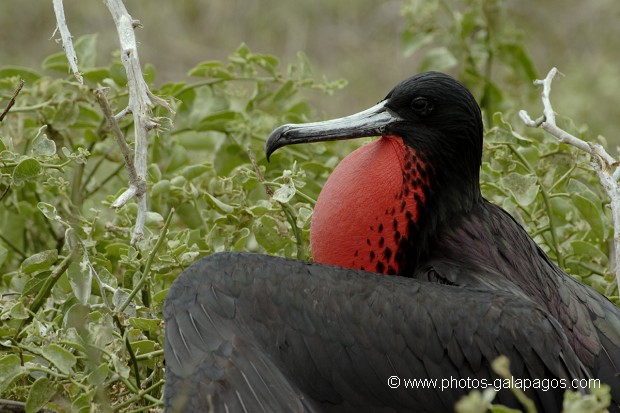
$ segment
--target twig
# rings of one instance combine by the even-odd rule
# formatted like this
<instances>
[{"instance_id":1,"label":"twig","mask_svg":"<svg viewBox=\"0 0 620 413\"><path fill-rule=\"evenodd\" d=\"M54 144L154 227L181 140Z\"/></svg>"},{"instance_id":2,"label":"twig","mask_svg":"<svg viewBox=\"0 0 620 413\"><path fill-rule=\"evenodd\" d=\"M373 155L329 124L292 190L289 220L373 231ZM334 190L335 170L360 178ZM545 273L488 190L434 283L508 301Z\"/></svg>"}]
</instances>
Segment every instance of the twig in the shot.
<instances>
[{"instance_id":1,"label":"twig","mask_svg":"<svg viewBox=\"0 0 620 413\"><path fill-rule=\"evenodd\" d=\"M246 152L248 156L256 174L259 182L263 187L270 198L274 195L273 189L268 186L257 162L251 150L247 148Z\"/></svg>"},{"instance_id":2,"label":"twig","mask_svg":"<svg viewBox=\"0 0 620 413\"><path fill-rule=\"evenodd\" d=\"M148 132L158 127L158 123L149 116L154 103L160 105L173 112L172 108L164 100L153 95L149 90L143 77L137 51L137 44L134 29L141 26L139 21L132 19L127 10L122 0L104 0L115 22L119 38L121 50L121 60L125 68L128 80L129 98L128 106L117 114L114 119L118 120L129 113L134 115L134 125L135 145L134 154L135 178L133 182L130 180L129 188L115 200L111 207L118 208L123 206L133 198L137 198L138 208L136 222L132 235L131 243L135 245L143 236L147 212L146 191Z\"/></svg>"},{"instance_id":3,"label":"twig","mask_svg":"<svg viewBox=\"0 0 620 413\"><path fill-rule=\"evenodd\" d=\"M17 87L7 105L0 115L0 121L1 123L15 103L17 95L19 94L24 85L25 81L21 78L20 80Z\"/></svg>"},{"instance_id":4,"label":"twig","mask_svg":"<svg viewBox=\"0 0 620 413\"><path fill-rule=\"evenodd\" d=\"M136 183L138 179L136 172L136 167L133 162L133 158L131 155L131 149L129 146L113 113L108 100L105 95L108 90L107 88L95 89L95 97L103 113L107 120L115 140L123 155L123 159L125 160L125 167L129 176L129 183Z\"/></svg>"},{"instance_id":5,"label":"twig","mask_svg":"<svg viewBox=\"0 0 620 413\"><path fill-rule=\"evenodd\" d=\"M146 183L143 178L141 181L137 174L133 158L131 154L131 149L126 140L118 124L117 119L114 115L105 94L108 88L101 88L94 91L95 96L107 120L113 135L124 159L125 165L128 175L130 189L133 187L134 194L141 190L143 194L146 190ZM118 207L113 205L116 209Z\"/></svg>"},{"instance_id":6,"label":"twig","mask_svg":"<svg viewBox=\"0 0 620 413\"><path fill-rule=\"evenodd\" d=\"M169 213L155 245L148 257L141 277L123 303L116 309L117 313L122 313L131 303L134 298L146 283L149 279L151 266L154 258L166 239L166 238L171 221L175 211L173 207Z\"/></svg>"},{"instance_id":7,"label":"twig","mask_svg":"<svg viewBox=\"0 0 620 413\"><path fill-rule=\"evenodd\" d=\"M65 19L63 4L62 0L52 0L57 22L57 29L60 33L62 44L70 66L71 70L78 81L83 85L83 79L78 67L78 59L73 45L72 38Z\"/></svg>"},{"instance_id":8,"label":"twig","mask_svg":"<svg viewBox=\"0 0 620 413\"><path fill-rule=\"evenodd\" d=\"M148 395L151 391L160 387L164 385L164 380L161 380L156 383L145 389L140 391L132 397L117 405L113 407L115 412L123 409L132 404L138 401L146 395Z\"/></svg>"},{"instance_id":9,"label":"twig","mask_svg":"<svg viewBox=\"0 0 620 413\"><path fill-rule=\"evenodd\" d=\"M134 370L135 380L136 381L135 386L138 390L141 386L140 372L137 359L134 351L129 340L128 333L118 313L113 315L113 319L118 329L123 337L125 342L125 346L127 349L132 366Z\"/></svg>"},{"instance_id":10,"label":"twig","mask_svg":"<svg viewBox=\"0 0 620 413\"><path fill-rule=\"evenodd\" d=\"M550 99L551 85L554 78L558 73L557 68L552 68L544 80L537 80L533 83L543 87L542 95L543 115L534 121L525 110L519 111L519 116L528 127L539 127L558 139L559 143L565 143L574 146L591 155L594 169L602 185L610 199L610 206L614 231L614 237L615 261L616 265L615 272L616 280L620 293L620 188L618 182L620 175L619 162L608 153L600 144L584 141L558 127L555 120L555 114Z\"/></svg>"},{"instance_id":11,"label":"twig","mask_svg":"<svg viewBox=\"0 0 620 413\"><path fill-rule=\"evenodd\" d=\"M22 413L26 411L26 403L10 400L0 399L0 412L7 413ZM54 413L56 411L45 408L43 408L38 411L40 413Z\"/></svg>"},{"instance_id":12,"label":"twig","mask_svg":"<svg viewBox=\"0 0 620 413\"><path fill-rule=\"evenodd\" d=\"M19 327L15 336L16 340L23 330L32 320L37 311L41 308L51 293L52 289L61 276L66 272L70 265L76 258L78 254L77 248L70 248L69 254L59 263L45 280L38 293L32 302L29 307L29 314L28 318L24 319Z\"/></svg>"}]
</instances>

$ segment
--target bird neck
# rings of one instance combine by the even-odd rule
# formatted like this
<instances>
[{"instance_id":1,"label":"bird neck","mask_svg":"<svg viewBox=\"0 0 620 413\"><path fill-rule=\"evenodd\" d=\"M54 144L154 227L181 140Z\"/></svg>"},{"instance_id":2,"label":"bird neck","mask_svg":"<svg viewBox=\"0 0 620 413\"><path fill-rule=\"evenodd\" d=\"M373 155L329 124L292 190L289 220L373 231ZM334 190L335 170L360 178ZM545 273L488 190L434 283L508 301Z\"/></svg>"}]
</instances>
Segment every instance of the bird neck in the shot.
<instances>
[{"instance_id":1,"label":"bird neck","mask_svg":"<svg viewBox=\"0 0 620 413\"><path fill-rule=\"evenodd\" d=\"M465 213L473 205L479 194L479 187L477 183L467 190L463 190L464 180L459 177L450 179L448 170L424 150L415 149L397 136L386 136L360 148L345 158L334 171L326 183L317 201L312 219L311 242L314 261L387 274L411 276L427 250L433 236L441 227L450 223L455 216Z\"/></svg>"}]
</instances>

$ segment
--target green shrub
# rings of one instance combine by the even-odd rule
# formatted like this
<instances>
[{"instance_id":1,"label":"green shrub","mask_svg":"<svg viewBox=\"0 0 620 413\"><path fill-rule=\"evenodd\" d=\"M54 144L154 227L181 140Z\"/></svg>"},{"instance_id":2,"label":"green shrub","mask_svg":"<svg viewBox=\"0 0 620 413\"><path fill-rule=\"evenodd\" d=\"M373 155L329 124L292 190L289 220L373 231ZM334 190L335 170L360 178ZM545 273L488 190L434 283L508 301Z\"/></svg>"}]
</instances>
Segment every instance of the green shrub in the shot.
<instances>
[{"instance_id":1,"label":"green shrub","mask_svg":"<svg viewBox=\"0 0 620 413\"><path fill-rule=\"evenodd\" d=\"M0 102L8 102L21 78L27 82L0 127L0 395L26 401L31 412L44 405L63 411L90 411L93 403L102 411L159 408L163 382L163 328L160 308L173 279L198 257L224 250L239 250L309 259L308 234L313 205L324 181L340 159L360 143L331 143L282 148L267 165L262 149L269 132L279 124L312 120L315 116L302 92L314 89L330 94L346 85L344 81L316 80L303 54L296 64L282 68L276 57L252 52L243 44L225 62L205 61L189 71L192 82L165 84L152 92L170 101L177 113L173 118L161 108L154 111L162 126L150 136L148 188L149 216L144 240L132 246L129 241L137 209L133 203L116 212L108 206L128 186L123 160L93 94L93 88L106 87L113 108L127 105L124 69L118 60L105 67L95 67L96 36L87 36L75 42L86 85L67 77L67 64L63 53L45 59L42 71L16 67L0 67ZM410 1L403 12L410 25L403 31L407 53L425 53L423 68L451 70L472 88L484 107L487 131L482 174L484 196L511 212L555 261L576 277L618 301L609 266L610 219L605 208L606 201L586 156L536 131L525 130L513 116L531 92L535 70L518 40L501 29L501 4L493 1L466 1L462 11L437 8L424 1ZM132 122L129 116L120 121L122 130L131 140ZM147 64L144 70L148 83L156 82L155 68ZM580 133L568 120L563 126L576 133Z\"/></svg>"}]
</instances>

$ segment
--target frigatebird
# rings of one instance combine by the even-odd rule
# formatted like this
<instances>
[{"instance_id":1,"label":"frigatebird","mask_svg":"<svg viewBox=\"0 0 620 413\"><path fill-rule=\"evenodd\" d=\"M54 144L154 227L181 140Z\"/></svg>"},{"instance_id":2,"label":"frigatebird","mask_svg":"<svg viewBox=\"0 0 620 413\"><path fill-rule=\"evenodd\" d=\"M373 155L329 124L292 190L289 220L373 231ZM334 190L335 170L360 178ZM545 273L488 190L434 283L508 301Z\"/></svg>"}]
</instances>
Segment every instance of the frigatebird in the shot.
<instances>
[{"instance_id":1,"label":"frigatebird","mask_svg":"<svg viewBox=\"0 0 620 413\"><path fill-rule=\"evenodd\" d=\"M584 379L596 378L612 386L612 411L620 411L620 311L612 302L560 270L507 212L483 199L479 185L483 132L480 108L467 88L448 75L428 71L399 83L379 104L357 114L329 121L281 126L269 136L266 146L267 157L280 147L292 144L373 136L381 138L357 150L342 161L327 182L317 201L311 228L313 263L247 253L219 253L203 258L184 271L172 285L164 306L166 375L165 404L168 412L315 412L450 412L458 398L472 390L499 384L490 364L500 354L509 358L514 379L535 383L525 390L542 412L560 412L565 388L578 388ZM515 407L519 405L509 390L500 389L495 401Z\"/></svg>"}]
</instances>

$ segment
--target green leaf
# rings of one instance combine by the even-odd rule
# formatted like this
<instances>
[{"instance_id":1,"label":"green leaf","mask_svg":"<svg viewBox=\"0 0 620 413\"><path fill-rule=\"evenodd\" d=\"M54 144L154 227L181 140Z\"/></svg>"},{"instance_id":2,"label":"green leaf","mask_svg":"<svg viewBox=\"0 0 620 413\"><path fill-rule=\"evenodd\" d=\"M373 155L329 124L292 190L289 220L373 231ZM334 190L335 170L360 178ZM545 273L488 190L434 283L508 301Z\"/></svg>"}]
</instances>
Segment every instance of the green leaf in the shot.
<instances>
[{"instance_id":1,"label":"green leaf","mask_svg":"<svg viewBox=\"0 0 620 413\"><path fill-rule=\"evenodd\" d=\"M143 355L148 354L154 352L157 346L156 342L151 340L140 340L138 341L131 342L131 347L133 348L135 355ZM157 362L159 357L152 357L140 362L146 364L150 368L155 368ZM156 333L160 330L155 330Z\"/></svg>"},{"instance_id":2,"label":"green leaf","mask_svg":"<svg viewBox=\"0 0 620 413\"><path fill-rule=\"evenodd\" d=\"M35 71L29 68L17 66L5 66L0 69L0 79L12 77L17 77L23 80L28 83L32 83L39 79L41 75Z\"/></svg>"},{"instance_id":3,"label":"green leaf","mask_svg":"<svg viewBox=\"0 0 620 413\"><path fill-rule=\"evenodd\" d=\"M92 390L82 393L71 403L71 410L69 410L73 413L91 413L91 404L94 398L96 390L92 388Z\"/></svg>"},{"instance_id":4,"label":"green leaf","mask_svg":"<svg viewBox=\"0 0 620 413\"><path fill-rule=\"evenodd\" d=\"M170 192L171 186L170 181L166 179L158 181L154 184L150 192L151 196L153 197L162 196L167 194Z\"/></svg>"},{"instance_id":5,"label":"green leaf","mask_svg":"<svg viewBox=\"0 0 620 413\"><path fill-rule=\"evenodd\" d=\"M402 43L403 45L402 52L405 57L408 57L412 55L422 48L432 43L435 38L435 34L431 31L417 31L407 30L402 32Z\"/></svg>"},{"instance_id":6,"label":"green leaf","mask_svg":"<svg viewBox=\"0 0 620 413\"><path fill-rule=\"evenodd\" d=\"M104 384L109 375L109 369L107 363L103 363L100 365L88 375L88 381L90 385L96 386L100 386Z\"/></svg>"},{"instance_id":7,"label":"green leaf","mask_svg":"<svg viewBox=\"0 0 620 413\"><path fill-rule=\"evenodd\" d=\"M279 59L273 55L263 54L252 54L250 61L254 63L258 66L266 70L269 74L274 75L276 74L276 70L279 63Z\"/></svg>"},{"instance_id":8,"label":"green leaf","mask_svg":"<svg viewBox=\"0 0 620 413\"><path fill-rule=\"evenodd\" d=\"M151 84L155 82L156 80L156 70L154 65L149 63L148 63L144 65L143 70L143 77L147 84Z\"/></svg>"},{"instance_id":9,"label":"green leaf","mask_svg":"<svg viewBox=\"0 0 620 413\"><path fill-rule=\"evenodd\" d=\"M277 253L288 243L288 235L281 230L281 225L283 225L270 216L263 216L254 222L253 231L257 241L268 253Z\"/></svg>"},{"instance_id":10,"label":"green leaf","mask_svg":"<svg viewBox=\"0 0 620 413\"><path fill-rule=\"evenodd\" d=\"M570 193L574 193L579 194L584 197L591 201L595 205L601 205L602 203L601 199L589 186L577 179L572 179L572 178L568 181L567 190Z\"/></svg>"},{"instance_id":11,"label":"green leaf","mask_svg":"<svg viewBox=\"0 0 620 413\"><path fill-rule=\"evenodd\" d=\"M161 330L161 320L157 319L139 318L129 318L128 321L132 326L138 329L146 331L157 332Z\"/></svg>"},{"instance_id":12,"label":"green leaf","mask_svg":"<svg viewBox=\"0 0 620 413\"><path fill-rule=\"evenodd\" d=\"M32 295L38 292L45 282L49 277L51 271L41 271L30 278L25 284L22 291L22 296L27 296Z\"/></svg>"},{"instance_id":13,"label":"green leaf","mask_svg":"<svg viewBox=\"0 0 620 413\"><path fill-rule=\"evenodd\" d=\"M57 344L53 343L46 346L42 348L42 355L59 369L62 373L67 374L73 374L73 367L76 363L77 359L72 353Z\"/></svg>"},{"instance_id":14,"label":"green leaf","mask_svg":"<svg viewBox=\"0 0 620 413\"><path fill-rule=\"evenodd\" d=\"M279 187L274 193L272 197L274 200L282 203L286 203L290 201L296 193L296 189L293 180L289 179L286 183Z\"/></svg>"},{"instance_id":15,"label":"green leaf","mask_svg":"<svg viewBox=\"0 0 620 413\"><path fill-rule=\"evenodd\" d=\"M606 254L600 250L598 246L592 244L584 241L579 240L575 240L570 243L574 253L581 256L586 257L590 260L595 260L599 263L606 266L608 262L608 258Z\"/></svg>"},{"instance_id":16,"label":"green leaf","mask_svg":"<svg viewBox=\"0 0 620 413\"><path fill-rule=\"evenodd\" d=\"M593 236L598 240L605 240L606 232L604 217L600 208L589 199L577 193L571 193L571 197L575 205L580 212L583 218L589 223L593 233Z\"/></svg>"},{"instance_id":17,"label":"green leaf","mask_svg":"<svg viewBox=\"0 0 620 413\"><path fill-rule=\"evenodd\" d=\"M179 144L189 150L194 150L209 151L206 153L215 153L216 149L219 145L219 142L224 140L226 136L224 133L216 131L206 131L199 132L191 130L187 130L179 133L176 137Z\"/></svg>"},{"instance_id":18,"label":"green leaf","mask_svg":"<svg viewBox=\"0 0 620 413\"><path fill-rule=\"evenodd\" d=\"M455 413L486 413L491 402L496 394L495 390L491 387L481 392L478 390L474 390L460 399L458 401L455 405Z\"/></svg>"},{"instance_id":19,"label":"green leaf","mask_svg":"<svg viewBox=\"0 0 620 413\"><path fill-rule=\"evenodd\" d=\"M58 221L60 218L55 207L53 205L43 202L38 202L37 207L49 221Z\"/></svg>"},{"instance_id":20,"label":"green leaf","mask_svg":"<svg viewBox=\"0 0 620 413\"><path fill-rule=\"evenodd\" d=\"M3 394L4 390L6 390L16 378L23 374L23 371L20 360L18 356L14 354L9 354L0 357L0 394Z\"/></svg>"},{"instance_id":21,"label":"green leaf","mask_svg":"<svg viewBox=\"0 0 620 413\"><path fill-rule=\"evenodd\" d=\"M233 245L233 250L238 251L245 251L248 240L250 236L251 232L248 228L241 228L237 235L237 238Z\"/></svg>"},{"instance_id":22,"label":"green leaf","mask_svg":"<svg viewBox=\"0 0 620 413\"><path fill-rule=\"evenodd\" d=\"M126 71L123 65L119 62L116 62L109 66L111 67L109 69L110 76L115 83L120 86L124 86L127 82L127 78Z\"/></svg>"},{"instance_id":23,"label":"green leaf","mask_svg":"<svg viewBox=\"0 0 620 413\"><path fill-rule=\"evenodd\" d=\"M87 68L95 68L96 54L97 49L96 44L97 34L89 34L91 35L82 36L73 43L77 58L77 66L80 71ZM55 70L67 73L69 70L69 65L66 54L63 51L49 56L43 61L42 65L43 69L50 70Z\"/></svg>"},{"instance_id":24,"label":"green leaf","mask_svg":"<svg viewBox=\"0 0 620 413\"><path fill-rule=\"evenodd\" d=\"M537 177L532 175L523 175L513 172L500 178L500 184L510 191L513 198L520 206L525 207L529 205L535 200L540 188L537 182Z\"/></svg>"},{"instance_id":25,"label":"green leaf","mask_svg":"<svg viewBox=\"0 0 620 413\"><path fill-rule=\"evenodd\" d=\"M151 340L140 340L132 342L131 341L131 345L137 355L141 355L150 353L154 351L157 346L156 342ZM158 321L158 328L151 331L161 331L161 320L152 320L154 321Z\"/></svg>"},{"instance_id":26,"label":"green leaf","mask_svg":"<svg viewBox=\"0 0 620 413\"><path fill-rule=\"evenodd\" d=\"M148 211L147 214L146 218L146 222L145 222L148 227L155 228L162 228L164 224L164 219L162 215L156 212L152 211Z\"/></svg>"},{"instance_id":27,"label":"green leaf","mask_svg":"<svg viewBox=\"0 0 620 413\"><path fill-rule=\"evenodd\" d=\"M496 83L488 79L485 83L484 91L483 95L480 100L480 105L483 110L487 110L492 113L498 109L499 104L503 99L503 94L501 90Z\"/></svg>"},{"instance_id":28,"label":"green leaf","mask_svg":"<svg viewBox=\"0 0 620 413\"><path fill-rule=\"evenodd\" d=\"M189 162L187 151L184 147L178 145L173 147L171 151L168 155L168 159L167 172L171 172L179 168L188 164Z\"/></svg>"},{"instance_id":29,"label":"green leaf","mask_svg":"<svg viewBox=\"0 0 620 413\"><path fill-rule=\"evenodd\" d=\"M298 212L297 215L297 221L296 223L298 228L302 229L303 228L310 222L313 212L313 210L309 208L303 207L301 207Z\"/></svg>"},{"instance_id":30,"label":"green leaf","mask_svg":"<svg viewBox=\"0 0 620 413\"><path fill-rule=\"evenodd\" d=\"M33 255L27 258L22 262L21 267L21 271L27 274L42 270L49 270L53 264L57 261L58 257L58 252L54 249L41 252Z\"/></svg>"},{"instance_id":31,"label":"green leaf","mask_svg":"<svg viewBox=\"0 0 620 413\"><path fill-rule=\"evenodd\" d=\"M83 305L77 302L68 308L65 307L62 316L62 323L58 323L69 333L63 340L63 345L70 349L76 350L84 353L86 350L84 346L85 344L82 336L76 331L84 328L89 319L89 314L90 308Z\"/></svg>"},{"instance_id":32,"label":"green leaf","mask_svg":"<svg viewBox=\"0 0 620 413\"><path fill-rule=\"evenodd\" d=\"M44 59L42 63L42 68L46 70L54 70L63 72L67 73L69 70L69 65L65 53L60 52L51 55Z\"/></svg>"},{"instance_id":33,"label":"green leaf","mask_svg":"<svg viewBox=\"0 0 620 413\"><path fill-rule=\"evenodd\" d=\"M40 163L35 159L31 158L27 158L20 162L15 168L13 172L13 181L17 186L21 185L26 182L36 179L41 173L43 169Z\"/></svg>"},{"instance_id":34,"label":"green leaf","mask_svg":"<svg viewBox=\"0 0 620 413\"><path fill-rule=\"evenodd\" d=\"M159 304L163 303L165 299L167 296L169 289L167 288L158 292L153 295L153 300L154 302Z\"/></svg>"},{"instance_id":35,"label":"green leaf","mask_svg":"<svg viewBox=\"0 0 620 413\"><path fill-rule=\"evenodd\" d=\"M112 300L114 305L114 308L117 312L120 308L130 296L130 290L118 288L114 291ZM131 304L125 309L126 313L127 311L131 311Z\"/></svg>"},{"instance_id":36,"label":"green leaf","mask_svg":"<svg viewBox=\"0 0 620 413\"><path fill-rule=\"evenodd\" d=\"M594 386L590 388L590 394L583 394L579 392L567 390L564 398L563 413L602 412L607 411L611 401L610 388L607 384L603 384L598 386Z\"/></svg>"},{"instance_id":37,"label":"green leaf","mask_svg":"<svg viewBox=\"0 0 620 413\"><path fill-rule=\"evenodd\" d=\"M6 260L8 256L8 249L1 245L0 246L0 268L2 267Z\"/></svg>"},{"instance_id":38,"label":"green leaf","mask_svg":"<svg viewBox=\"0 0 620 413\"><path fill-rule=\"evenodd\" d=\"M282 85L271 97L272 101L277 104L281 104L290 100L294 96L297 91L297 88L292 80L289 80Z\"/></svg>"},{"instance_id":39,"label":"green leaf","mask_svg":"<svg viewBox=\"0 0 620 413\"><path fill-rule=\"evenodd\" d=\"M47 402L53 397L56 392L56 390L51 380L46 377L40 377L31 385L25 407L26 413L37 412L44 407Z\"/></svg>"},{"instance_id":40,"label":"green leaf","mask_svg":"<svg viewBox=\"0 0 620 413\"><path fill-rule=\"evenodd\" d=\"M209 166L202 164L193 164L195 165L190 165L186 167L181 170L181 174L189 180L191 180L207 172L210 168Z\"/></svg>"},{"instance_id":41,"label":"green leaf","mask_svg":"<svg viewBox=\"0 0 620 413\"><path fill-rule=\"evenodd\" d=\"M218 199L209 193L205 192L204 196L209 205L214 208L220 212L225 213L233 213L235 209L234 207L223 202Z\"/></svg>"},{"instance_id":42,"label":"green leaf","mask_svg":"<svg viewBox=\"0 0 620 413\"><path fill-rule=\"evenodd\" d=\"M187 75L191 77L218 78L227 80L235 78L233 76L229 71L225 69L220 61L206 61L199 64L190 70Z\"/></svg>"},{"instance_id":43,"label":"green leaf","mask_svg":"<svg viewBox=\"0 0 620 413\"><path fill-rule=\"evenodd\" d=\"M419 71L427 71L431 70L440 71L444 71L453 67L459 62L450 51L445 47L438 47L428 51L422 60L419 66Z\"/></svg>"},{"instance_id":44,"label":"green leaf","mask_svg":"<svg viewBox=\"0 0 620 413\"><path fill-rule=\"evenodd\" d=\"M78 67L80 71L86 68L92 68L96 66L97 46L97 35L95 32L94 34L84 35L77 39L74 43L74 47L78 60Z\"/></svg>"},{"instance_id":45,"label":"green leaf","mask_svg":"<svg viewBox=\"0 0 620 413\"><path fill-rule=\"evenodd\" d=\"M54 156L56 153L56 146L55 142L47 138L46 134L41 134L35 138L32 144L32 151L34 156Z\"/></svg>"},{"instance_id":46,"label":"green leaf","mask_svg":"<svg viewBox=\"0 0 620 413\"><path fill-rule=\"evenodd\" d=\"M130 368L121 360L115 355L114 354L111 356L114 368L114 369L120 376L124 378L128 378L130 373Z\"/></svg>"},{"instance_id":47,"label":"green leaf","mask_svg":"<svg viewBox=\"0 0 620 413\"><path fill-rule=\"evenodd\" d=\"M9 314L10 314L11 319L18 319L16 320L22 319L20 320L26 319L29 317L29 313L27 312L23 302L19 301L12 306L11 307Z\"/></svg>"},{"instance_id":48,"label":"green leaf","mask_svg":"<svg viewBox=\"0 0 620 413\"><path fill-rule=\"evenodd\" d=\"M537 80L538 75L533 62L530 57L521 44L515 43L504 43L498 48L500 55L508 64L507 66L518 72L521 75L518 77L532 81Z\"/></svg>"},{"instance_id":49,"label":"green leaf","mask_svg":"<svg viewBox=\"0 0 620 413\"><path fill-rule=\"evenodd\" d=\"M91 69L86 69L82 71L82 75L84 79L90 82L95 83L102 83L105 79L110 78L110 72L108 68L93 68Z\"/></svg>"},{"instance_id":50,"label":"green leaf","mask_svg":"<svg viewBox=\"0 0 620 413\"><path fill-rule=\"evenodd\" d=\"M116 243L111 243L105 246L106 255L109 257L116 259L128 253L129 248L127 244L119 242L114 242Z\"/></svg>"},{"instance_id":51,"label":"green leaf","mask_svg":"<svg viewBox=\"0 0 620 413\"><path fill-rule=\"evenodd\" d=\"M230 57L229 56L230 61L242 64L246 62L248 58L251 54L251 52L249 48L245 43L241 43L240 45Z\"/></svg>"},{"instance_id":52,"label":"green leaf","mask_svg":"<svg viewBox=\"0 0 620 413\"><path fill-rule=\"evenodd\" d=\"M522 411L518 409L509 408L509 407L502 405L492 405L491 410L490 408L491 413L522 413Z\"/></svg>"},{"instance_id":53,"label":"green leaf","mask_svg":"<svg viewBox=\"0 0 620 413\"><path fill-rule=\"evenodd\" d=\"M87 262L87 258L85 255L81 262L73 261L67 270L67 276L74 295L82 305L87 305L89 299L91 295L92 287L92 272Z\"/></svg>"},{"instance_id":54,"label":"green leaf","mask_svg":"<svg viewBox=\"0 0 620 413\"><path fill-rule=\"evenodd\" d=\"M223 175L229 175L234 168L243 164L246 162L247 158L246 152L240 145L234 144L228 144L221 147L214 161L214 167L218 174Z\"/></svg>"},{"instance_id":55,"label":"green leaf","mask_svg":"<svg viewBox=\"0 0 620 413\"><path fill-rule=\"evenodd\" d=\"M230 124L241 119L241 115L238 111L227 110L221 112L212 114L205 117L198 124L195 129L197 131L213 131L226 132L229 128Z\"/></svg>"},{"instance_id":56,"label":"green leaf","mask_svg":"<svg viewBox=\"0 0 620 413\"><path fill-rule=\"evenodd\" d=\"M156 163L153 163L149 164L148 169L147 171L148 175L153 182L157 182L161 180L162 178L162 174L161 170L157 164Z\"/></svg>"}]
</instances>

